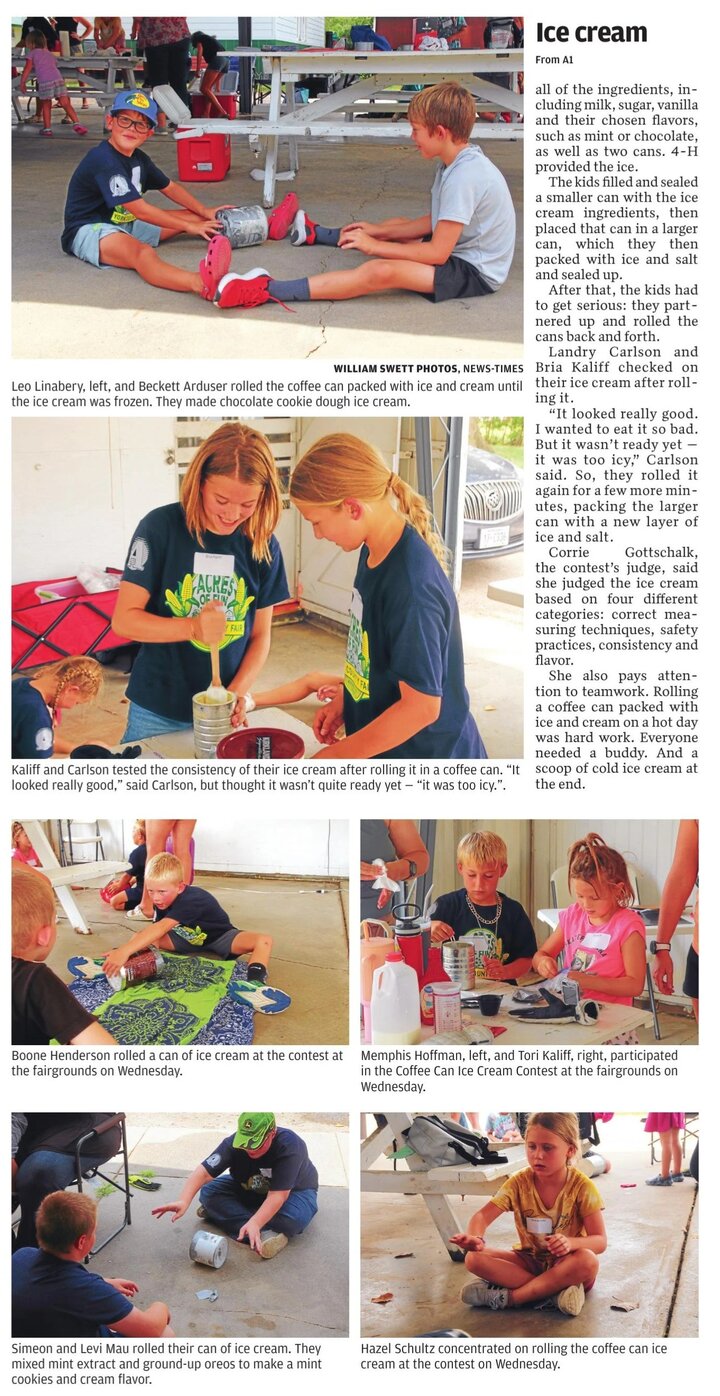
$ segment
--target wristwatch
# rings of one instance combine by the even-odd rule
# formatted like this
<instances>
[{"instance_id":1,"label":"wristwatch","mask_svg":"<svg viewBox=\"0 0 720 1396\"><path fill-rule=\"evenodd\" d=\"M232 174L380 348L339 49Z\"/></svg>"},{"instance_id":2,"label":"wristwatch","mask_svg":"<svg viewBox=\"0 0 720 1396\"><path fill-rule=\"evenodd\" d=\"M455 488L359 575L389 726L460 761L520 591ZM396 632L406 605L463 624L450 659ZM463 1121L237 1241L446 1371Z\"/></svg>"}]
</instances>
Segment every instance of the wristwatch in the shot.
<instances>
[{"instance_id":1,"label":"wristwatch","mask_svg":"<svg viewBox=\"0 0 720 1396\"><path fill-rule=\"evenodd\" d=\"M671 947L669 942L659 942L652 940L650 946L651 954L655 955L660 951L670 951Z\"/></svg>"},{"instance_id":2,"label":"wristwatch","mask_svg":"<svg viewBox=\"0 0 720 1396\"><path fill-rule=\"evenodd\" d=\"M417 864L411 859L406 855L407 860L409 869L407 881L408 880L417 876Z\"/></svg>"}]
</instances>

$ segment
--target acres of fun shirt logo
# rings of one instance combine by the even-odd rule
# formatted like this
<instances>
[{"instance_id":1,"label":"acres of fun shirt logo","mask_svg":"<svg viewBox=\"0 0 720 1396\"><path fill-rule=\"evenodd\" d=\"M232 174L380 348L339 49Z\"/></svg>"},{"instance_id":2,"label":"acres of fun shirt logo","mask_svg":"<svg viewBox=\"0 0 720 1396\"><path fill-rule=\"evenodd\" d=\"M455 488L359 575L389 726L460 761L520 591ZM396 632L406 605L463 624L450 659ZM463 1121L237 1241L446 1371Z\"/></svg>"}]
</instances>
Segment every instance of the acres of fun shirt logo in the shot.
<instances>
[{"instance_id":1,"label":"acres of fun shirt logo","mask_svg":"<svg viewBox=\"0 0 720 1396\"><path fill-rule=\"evenodd\" d=\"M245 635L246 617L255 597L249 594L245 580L233 573L229 576L187 573L174 592L168 588L165 593L166 604L175 617L185 617L197 614L208 602L216 601L222 602L227 619L226 631L219 648L223 648ZM209 647L193 639L192 644L198 649L207 653Z\"/></svg>"},{"instance_id":2,"label":"acres of fun shirt logo","mask_svg":"<svg viewBox=\"0 0 720 1396\"><path fill-rule=\"evenodd\" d=\"M362 626L362 600L357 590L353 590L350 610L350 623L347 643L344 685L351 698L355 701L367 700L369 696L369 677L370 673L368 635Z\"/></svg>"}]
</instances>

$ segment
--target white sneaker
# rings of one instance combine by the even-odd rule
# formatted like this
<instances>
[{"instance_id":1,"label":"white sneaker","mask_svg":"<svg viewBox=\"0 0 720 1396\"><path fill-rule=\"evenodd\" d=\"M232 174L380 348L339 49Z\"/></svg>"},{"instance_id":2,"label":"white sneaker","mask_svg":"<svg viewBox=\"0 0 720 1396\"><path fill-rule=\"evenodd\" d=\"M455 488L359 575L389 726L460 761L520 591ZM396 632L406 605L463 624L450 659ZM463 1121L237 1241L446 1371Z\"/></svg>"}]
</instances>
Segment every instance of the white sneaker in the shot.
<instances>
[{"instance_id":1,"label":"white sneaker","mask_svg":"<svg viewBox=\"0 0 720 1396\"><path fill-rule=\"evenodd\" d=\"M275 1232L271 1230L263 1230L261 1233L261 1247L259 1253L262 1259L267 1260L271 1259L288 1244L288 1237L284 1234Z\"/></svg>"},{"instance_id":2,"label":"white sneaker","mask_svg":"<svg viewBox=\"0 0 720 1396\"><path fill-rule=\"evenodd\" d=\"M583 1284L577 1284L568 1287L558 1293L554 1298L556 1307L564 1314L574 1317L580 1314L585 1302L585 1290Z\"/></svg>"}]
</instances>

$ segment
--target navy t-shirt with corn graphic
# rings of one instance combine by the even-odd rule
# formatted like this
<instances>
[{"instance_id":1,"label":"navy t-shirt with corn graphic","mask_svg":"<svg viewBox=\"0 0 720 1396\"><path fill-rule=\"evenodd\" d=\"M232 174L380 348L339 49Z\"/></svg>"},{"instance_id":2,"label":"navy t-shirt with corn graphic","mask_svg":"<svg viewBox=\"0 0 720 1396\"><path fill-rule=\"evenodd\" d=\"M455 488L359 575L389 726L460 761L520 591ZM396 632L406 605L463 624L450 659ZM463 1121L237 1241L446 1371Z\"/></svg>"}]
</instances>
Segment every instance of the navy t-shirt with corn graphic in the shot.
<instances>
[{"instance_id":1,"label":"navy t-shirt with corn graphic","mask_svg":"<svg viewBox=\"0 0 720 1396\"><path fill-rule=\"evenodd\" d=\"M252 541L238 529L231 535L217 535L205 529L201 547L189 530L180 503L155 508L139 522L131 542L122 579L149 592L147 612L164 618L194 616L209 600L222 602L227 617L226 631L220 646L220 674L226 687L236 674L251 636L256 612L288 599L289 593L280 547L273 535L270 540L270 561L258 561L252 557ZM160 644L142 643L127 688L127 695L137 705L174 720L192 722L192 696L205 690L211 681L211 663L208 647L195 640Z\"/></svg>"}]
</instances>

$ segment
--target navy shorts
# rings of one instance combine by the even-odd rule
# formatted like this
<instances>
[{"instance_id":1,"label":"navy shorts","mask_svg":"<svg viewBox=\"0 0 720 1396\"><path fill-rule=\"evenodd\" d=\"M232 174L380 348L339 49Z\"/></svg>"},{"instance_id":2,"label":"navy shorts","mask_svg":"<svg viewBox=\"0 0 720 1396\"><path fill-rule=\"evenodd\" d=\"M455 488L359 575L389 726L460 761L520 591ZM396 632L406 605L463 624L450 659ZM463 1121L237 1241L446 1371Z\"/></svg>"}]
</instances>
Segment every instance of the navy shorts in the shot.
<instances>
[{"instance_id":1,"label":"navy shorts","mask_svg":"<svg viewBox=\"0 0 720 1396\"><path fill-rule=\"evenodd\" d=\"M693 999L699 999L699 955L691 945L689 950L686 965L683 987L683 993Z\"/></svg>"},{"instance_id":2,"label":"navy shorts","mask_svg":"<svg viewBox=\"0 0 720 1396\"><path fill-rule=\"evenodd\" d=\"M454 299L462 299L493 294L496 288L489 284L470 262L463 258L453 254L447 261L435 269L434 290L425 297L436 303Z\"/></svg>"},{"instance_id":3,"label":"navy shorts","mask_svg":"<svg viewBox=\"0 0 720 1396\"><path fill-rule=\"evenodd\" d=\"M234 958L232 950L232 944L238 933L237 929L232 927L219 935L200 943L194 942L187 933L183 934L182 928L176 927L167 933L175 952L181 954L204 954L209 953L223 959Z\"/></svg>"}]
</instances>

